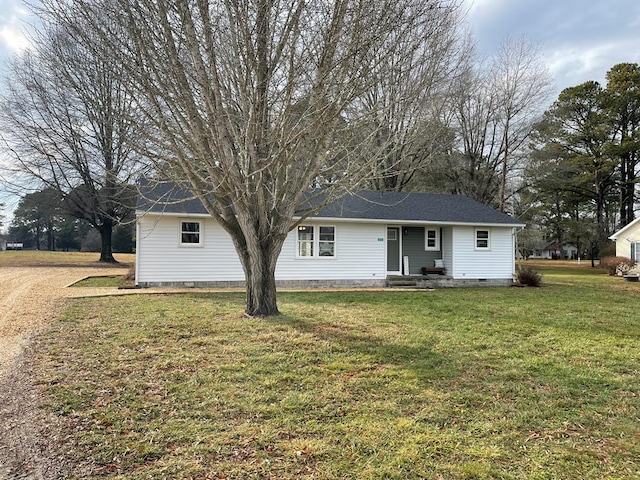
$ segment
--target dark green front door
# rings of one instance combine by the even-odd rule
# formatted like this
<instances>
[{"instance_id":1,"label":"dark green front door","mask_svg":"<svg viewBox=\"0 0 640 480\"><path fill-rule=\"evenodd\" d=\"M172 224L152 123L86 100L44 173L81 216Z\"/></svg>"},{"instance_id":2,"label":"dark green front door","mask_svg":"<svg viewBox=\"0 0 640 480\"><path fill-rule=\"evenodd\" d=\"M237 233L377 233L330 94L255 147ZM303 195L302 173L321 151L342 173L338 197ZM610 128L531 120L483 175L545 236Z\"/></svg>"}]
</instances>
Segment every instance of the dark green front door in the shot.
<instances>
[{"instance_id":1,"label":"dark green front door","mask_svg":"<svg viewBox=\"0 0 640 480\"><path fill-rule=\"evenodd\" d=\"M387 227L387 271L390 273L400 273L400 227Z\"/></svg>"}]
</instances>

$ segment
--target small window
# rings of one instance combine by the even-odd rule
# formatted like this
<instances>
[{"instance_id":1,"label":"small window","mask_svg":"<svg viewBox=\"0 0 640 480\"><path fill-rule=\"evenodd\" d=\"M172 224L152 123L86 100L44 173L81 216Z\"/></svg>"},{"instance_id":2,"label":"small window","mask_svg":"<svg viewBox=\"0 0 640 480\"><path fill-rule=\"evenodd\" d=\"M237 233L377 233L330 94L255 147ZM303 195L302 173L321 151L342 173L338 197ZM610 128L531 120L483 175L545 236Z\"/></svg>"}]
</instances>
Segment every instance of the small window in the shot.
<instances>
[{"instance_id":1,"label":"small window","mask_svg":"<svg viewBox=\"0 0 640 480\"><path fill-rule=\"evenodd\" d=\"M198 221L181 221L180 245L187 246L198 246L202 245L202 222Z\"/></svg>"},{"instance_id":2,"label":"small window","mask_svg":"<svg viewBox=\"0 0 640 480\"><path fill-rule=\"evenodd\" d=\"M313 257L314 253L314 227L309 225L299 225L298 228L298 257Z\"/></svg>"},{"instance_id":3,"label":"small window","mask_svg":"<svg viewBox=\"0 0 640 480\"><path fill-rule=\"evenodd\" d=\"M397 237L398 231L397 229L388 229L387 232L387 239L390 241L397 241Z\"/></svg>"},{"instance_id":4,"label":"small window","mask_svg":"<svg viewBox=\"0 0 640 480\"><path fill-rule=\"evenodd\" d=\"M490 234L489 230L483 229L475 229L475 248L478 250L486 250L490 249Z\"/></svg>"},{"instance_id":5,"label":"small window","mask_svg":"<svg viewBox=\"0 0 640 480\"><path fill-rule=\"evenodd\" d=\"M335 257L335 227L329 226L319 226L319 246L318 250L320 256L327 257Z\"/></svg>"},{"instance_id":6,"label":"small window","mask_svg":"<svg viewBox=\"0 0 640 480\"><path fill-rule=\"evenodd\" d=\"M425 228L425 250L440 250L439 243L439 233L438 229Z\"/></svg>"}]
</instances>

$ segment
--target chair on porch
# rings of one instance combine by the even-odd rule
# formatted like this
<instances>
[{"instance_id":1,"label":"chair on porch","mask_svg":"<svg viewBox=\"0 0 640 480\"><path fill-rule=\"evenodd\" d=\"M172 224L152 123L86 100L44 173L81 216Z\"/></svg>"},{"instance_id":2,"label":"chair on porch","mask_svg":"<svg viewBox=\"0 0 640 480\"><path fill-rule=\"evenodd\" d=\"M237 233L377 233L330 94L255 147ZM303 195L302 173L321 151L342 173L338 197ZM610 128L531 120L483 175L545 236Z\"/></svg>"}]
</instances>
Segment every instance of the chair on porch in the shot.
<instances>
[{"instance_id":1,"label":"chair on porch","mask_svg":"<svg viewBox=\"0 0 640 480\"><path fill-rule=\"evenodd\" d=\"M434 266L432 267L422 267L421 270L423 275L433 274L444 275L445 272L444 261L443 259L435 259L434 262Z\"/></svg>"}]
</instances>

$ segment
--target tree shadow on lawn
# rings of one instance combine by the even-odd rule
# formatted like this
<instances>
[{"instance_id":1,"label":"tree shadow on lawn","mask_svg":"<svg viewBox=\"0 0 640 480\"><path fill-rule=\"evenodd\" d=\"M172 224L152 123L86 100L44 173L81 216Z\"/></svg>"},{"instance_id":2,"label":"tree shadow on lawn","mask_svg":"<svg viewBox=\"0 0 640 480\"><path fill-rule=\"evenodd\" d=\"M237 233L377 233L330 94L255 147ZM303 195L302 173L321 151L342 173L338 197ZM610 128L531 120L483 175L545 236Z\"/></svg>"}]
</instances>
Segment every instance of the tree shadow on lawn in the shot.
<instances>
[{"instance_id":1,"label":"tree shadow on lawn","mask_svg":"<svg viewBox=\"0 0 640 480\"><path fill-rule=\"evenodd\" d=\"M405 343L402 342L403 334L398 332L398 328L393 326L376 330L360 323L355 324L345 324L324 318L318 321L319 314L312 313L305 319L284 314L269 320L293 329L302 334L311 336L317 341L329 345L338 352L346 354L345 361L352 362L351 368L356 371L374 371L394 369L399 372L408 372L409 376L421 382L427 382L455 377L460 374L460 370L452 359L434 350L435 339L424 337L419 341L409 340Z\"/></svg>"}]
</instances>

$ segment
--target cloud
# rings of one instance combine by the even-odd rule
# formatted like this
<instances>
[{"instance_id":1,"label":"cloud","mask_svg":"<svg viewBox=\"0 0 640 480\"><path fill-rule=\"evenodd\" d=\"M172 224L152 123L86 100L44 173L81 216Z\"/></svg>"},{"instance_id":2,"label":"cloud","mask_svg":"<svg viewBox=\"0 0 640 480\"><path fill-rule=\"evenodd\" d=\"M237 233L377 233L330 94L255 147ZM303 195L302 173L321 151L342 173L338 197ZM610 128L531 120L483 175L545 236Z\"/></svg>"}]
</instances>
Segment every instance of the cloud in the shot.
<instances>
[{"instance_id":1,"label":"cloud","mask_svg":"<svg viewBox=\"0 0 640 480\"><path fill-rule=\"evenodd\" d=\"M10 24L0 27L0 41L9 51L18 52L25 50L29 45L29 41L21 30L17 25Z\"/></svg>"},{"instance_id":2,"label":"cloud","mask_svg":"<svg viewBox=\"0 0 640 480\"><path fill-rule=\"evenodd\" d=\"M17 0L4 0L0 9L0 55L5 57L24 50L29 47L29 41L24 32L26 26L25 22L32 14Z\"/></svg>"},{"instance_id":3,"label":"cloud","mask_svg":"<svg viewBox=\"0 0 640 480\"><path fill-rule=\"evenodd\" d=\"M538 44L546 62L555 76L558 90L592 80L603 82L606 73L614 64L626 62L640 63L640 2L636 0L602 0L598 1L568 0L464 0L468 13L468 21L475 34L479 49L486 55L492 55L505 38L525 35Z\"/></svg>"},{"instance_id":4,"label":"cloud","mask_svg":"<svg viewBox=\"0 0 640 480\"><path fill-rule=\"evenodd\" d=\"M640 53L637 49L638 42L634 39L615 39L595 44L566 45L545 53L545 59L558 84L562 88L569 86L575 86L589 80L599 81L604 87L606 73L610 68L619 63L640 63Z\"/></svg>"}]
</instances>

